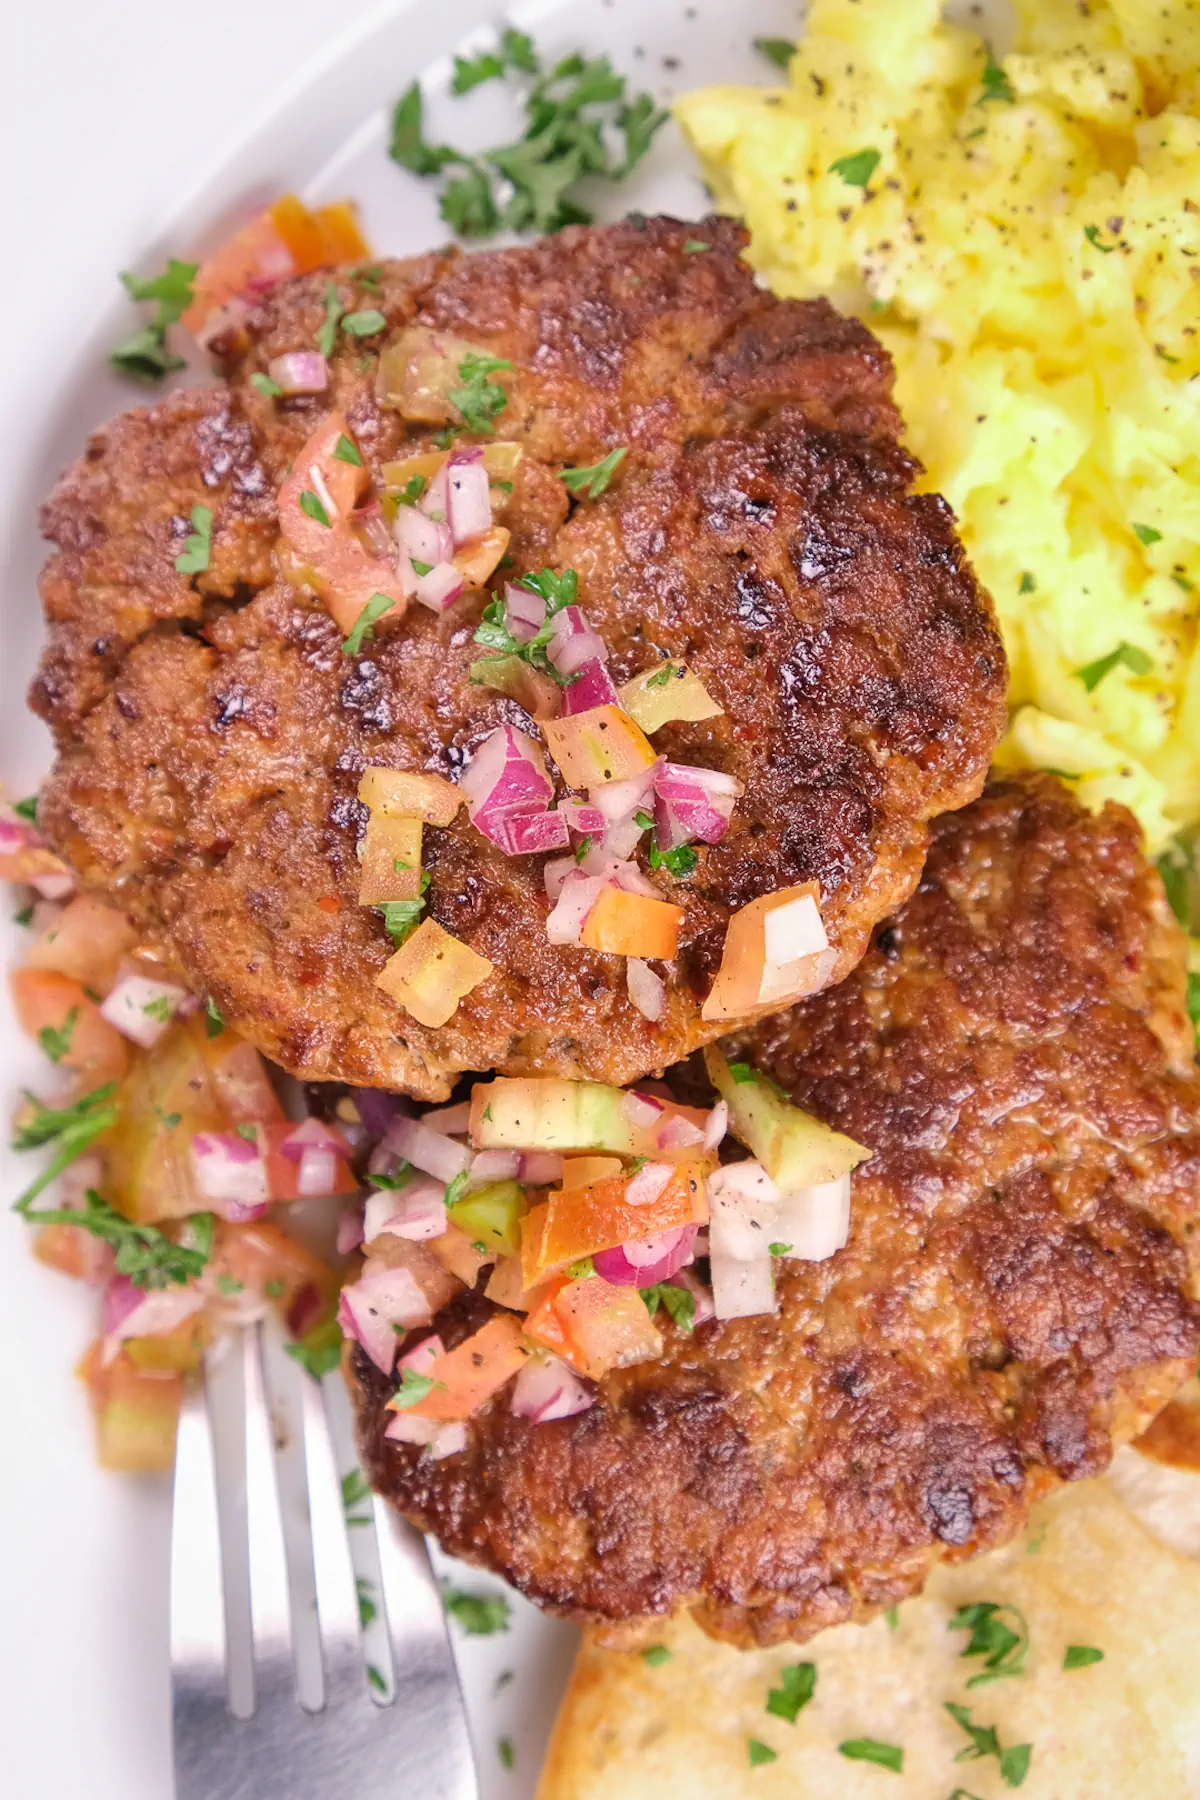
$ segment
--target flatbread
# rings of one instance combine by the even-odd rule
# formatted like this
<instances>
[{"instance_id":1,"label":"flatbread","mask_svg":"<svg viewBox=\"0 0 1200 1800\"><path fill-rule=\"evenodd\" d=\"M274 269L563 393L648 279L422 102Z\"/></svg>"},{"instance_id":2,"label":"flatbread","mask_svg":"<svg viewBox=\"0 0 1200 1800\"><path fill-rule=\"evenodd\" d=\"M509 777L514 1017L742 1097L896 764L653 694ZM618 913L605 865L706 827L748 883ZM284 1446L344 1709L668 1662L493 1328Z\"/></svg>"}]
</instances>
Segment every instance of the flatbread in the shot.
<instances>
[{"instance_id":1,"label":"flatbread","mask_svg":"<svg viewBox=\"0 0 1200 1800\"><path fill-rule=\"evenodd\" d=\"M538 1791L538 1800L661 1800L672 1792L699 1800L947 1800L956 1788L985 1800L1007 1794L996 1758L955 1763L969 1739L943 1708L946 1700L970 1707L975 1724L995 1727L1002 1747L1029 1742L1034 1750L1020 1800L1200 1800L1200 1561L1163 1540L1200 1547L1200 1475L1124 1451L1114 1475L1068 1489L1035 1508L1027 1538L969 1563L934 1570L924 1594L902 1604L893 1630L884 1619L832 1629L805 1646L744 1653L708 1639L687 1621L671 1625L661 1635L672 1656L653 1666L641 1654L606 1651L585 1640L563 1704ZM966 1690L979 1661L962 1659L967 1634L947 1630L947 1621L962 1604L989 1600L1017 1605L1028 1621L1030 1644L1025 1675ZM794 1726L765 1712L766 1696L784 1668L801 1660L816 1663L816 1692ZM866 1737L903 1747L902 1774L841 1756L839 1741ZM1104 1661L1065 1673L1062 1660L1069 1644L1103 1649ZM751 1767L747 1744L752 1737L778 1753L776 1761Z\"/></svg>"}]
</instances>

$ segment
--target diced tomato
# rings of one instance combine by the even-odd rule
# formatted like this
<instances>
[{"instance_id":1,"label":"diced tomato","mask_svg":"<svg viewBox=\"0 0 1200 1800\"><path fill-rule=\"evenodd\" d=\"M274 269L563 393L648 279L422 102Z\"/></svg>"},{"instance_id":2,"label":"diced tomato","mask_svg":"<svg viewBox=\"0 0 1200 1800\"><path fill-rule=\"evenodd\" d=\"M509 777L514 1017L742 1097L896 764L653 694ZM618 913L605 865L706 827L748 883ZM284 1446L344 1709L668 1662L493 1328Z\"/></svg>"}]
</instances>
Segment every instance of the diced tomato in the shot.
<instances>
[{"instance_id":1,"label":"diced tomato","mask_svg":"<svg viewBox=\"0 0 1200 1800\"><path fill-rule=\"evenodd\" d=\"M217 1221L211 1268L218 1281L222 1276L254 1294L262 1295L271 1301L285 1322L290 1318L302 1327L312 1321L297 1316L302 1308L315 1316L336 1294L338 1283L335 1273L322 1260L269 1220L239 1225ZM313 1307L308 1297L315 1293L319 1303Z\"/></svg>"},{"instance_id":2,"label":"diced tomato","mask_svg":"<svg viewBox=\"0 0 1200 1800\"><path fill-rule=\"evenodd\" d=\"M455 552L451 560L468 586L481 587L497 568L507 551L511 536L510 530L502 526L494 525Z\"/></svg>"},{"instance_id":3,"label":"diced tomato","mask_svg":"<svg viewBox=\"0 0 1200 1800\"><path fill-rule=\"evenodd\" d=\"M296 1124L286 1121L263 1125L267 1148L268 1185L271 1198L276 1201L288 1203L311 1196L302 1195L299 1188L300 1162L281 1154L280 1146L296 1129ZM349 1195L358 1192L359 1183L344 1155L336 1155L333 1182L329 1190L332 1195ZM336 1127L328 1127L334 1136L344 1147L344 1141Z\"/></svg>"},{"instance_id":4,"label":"diced tomato","mask_svg":"<svg viewBox=\"0 0 1200 1800\"><path fill-rule=\"evenodd\" d=\"M677 951L678 930L683 918L683 909L671 903L609 885L602 889L583 926L581 941L584 946L601 952L645 959L673 959Z\"/></svg>"},{"instance_id":5,"label":"diced tomato","mask_svg":"<svg viewBox=\"0 0 1200 1800\"><path fill-rule=\"evenodd\" d=\"M420 1401L405 1410L416 1416L444 1422L468 1419L522 1368L530 1353L523 1342L521 1327L510 1313L494 1316L485 1326L434 1362L428 1372L435 1385Z\"/></svg>"},{"instance_id":6,"label":"diced tomato","mask_svg":"<svg viewBox=\"0 0 1200 1800\"><path fill-rule=\"evenodd\" d=\"M315 209L311 217L322 235L324 252L323 261L331 263L349 263L370 257L370 247L359 226L356 208L352 202L343 201Z\"/></svg>"},{"instance_id":7,"label":"diced tomato","mask_svg":"<svg viewBox=\"0 0 1200 1800\"><path fill-rule=\"evenodd\" d=\"M490 976L495 966L429 918L387 962L375 982L423 1026L438 1027L444 1025L456 1012L461 999Z\"/></svg>"},{"instance_id":8,"label":"diced tomato","mask_svg":"<svg viewBox=\"0 0 1200 1800\"><path fill-rule=\"evenodd\" d=\"M608 704L559 719L546 721L544 731L553 756L569 786L582 789L638 776L656 761L655 753L646 736L622 708Z\"/></svg>"},{"instance_id":9,"label":"diced tomato","mask_svg":"<svg viewBox=\"0 0 1200 1800\"><path fill-rule=\"evenodd\" d=\"M96 1424L98 1459L103 1468L122 1473L165 1473L173 1467L179 1414L183 1395L183 1377L178 1373L155 1373L139 1369L124 1349L105 1367L100 1342L91 1347L80 1367L80 1375L88 1384Z\"/></svg>"},{"instance_id":10,"label":"diced tomato","mask_svg":"<svg viewBox=\"0 0 1200 1800\"><path fill-rule=\"evenodd\" d=\"M586 1372L581 1354L572 1343L556 1305L557 1299L571 1284L567 1278L561 1277L543 1287L537 1304L528 1314L522 1329L526 1337L551 1349L582 1373Z\"/></svg>"},{"instance_id":11,"label":"diced tomato","mask_svg":"<svg viewBox=\"0 0 1200 1800\"><path fill-rule=\"evenodd\" d=\"M183 315L183 324L194 333L199 332L212 313L237 297L253 293L293 273L303 273L327 264L356 260L370 254L349 203L339 203L312 212L294 195L288 194L251 218L201 264L193 284L193 300Z\"/></svg>"},{"instance_id":12,"label":"diced tomato","mask_svg":"<svg viewBox=\"0 0 1200 1800\"><path fill-rule=\"evenodd\" d=\"M74 1226L55 1224L39 1228L33 1238L33 1254L37 1260L72 1278L97 1285L106 1280L111 1272L113 1263L113 1251L91 1232Z\"/></svg>"},{"instance_id":13,"label":"diced tomato","mask_svg":"<svg viewBox=\"0 0 1200 1800\"><path fill-rule=\"evenodd\" d=\"M465 1234L452 1223L444 1233L428 1241L428 1247L446 1268L469 1287L473 1287L481 1269L495 1259L495 1251L479 1251Z\"/></svg>"},{"instance_id":14,"label":"diced tomato","mask_svg":"<svg viewBox=\"0 0 1200 1800\"><path fill-rule=\"evenodd\" d=\"M280 489L277 503L280 528L295 559L294 573L316 590L340 629L349 634L363 609L379 594L394 603L376 622L376 631L397 625L406 610L407 596L394 567L368 552L353 530L350 516L369 479L365 462L352 463L334 455L340 439L351 436L344 414L334 411L323 420L296 455L291 472Z\"/></svg>"},{"instance_id":15,"label":"diced tomato","mask_svg":"<svg viewBox=\"0 0 1200 1800\"><path fill-rule=\"evenodd\" d=\"M25 963L31 969L52 970L78 981L105 997L115 982L120 964L136 945L136 934L125 915L86 894L80 894L71 900L59 920L32 946Z\"/></svg>"},{"instance_id":16,"label":"diced tomato","mask_svg":"<svg viewBox=\"0 0 1200 1800\"><path fill-rule=\"evenodd\" d=\"M626 1197L632 1178L625 1176L551 1192L543 1207L534 1208L523 1223L522 1252L524 1278L528 1285L589 1256L622 1243L707 1220L707 1205L703 1175L696 1164L684 1162L676 1166L661 1193L649 1204L630 1204Z\"/></svg>"},{"instance_id":17,"label":"diced tomato","mask_svg":"<svg viewBox=\"0 0 1200 1800\"><path fill-rule=\"evenodd\" d=\"M595 1275L570 1283L557 1294L553 1305L574 1351L575 1366L596 1379L610 1370L661 1357L664 1342L636 1288L612 1285Z\"/></svg>"},{"instance_id":18,"label":"diced tomato","mask_svg":"<svg viewBox=\"0 0 1200 1800\"><path fill-rule=\"evenodd\" d=\"M119 1117L107 1140L109 1199L129 1217L143 1222L182 1217L206 1207L196 1188L190 1153L191 1138L197 1131L222 1131L230 1125L209 1070L203 1019L195 1016L172 1026L149 1055L136 1057L119 1096Z\"/></svg>"},{"instance_id":19,"label":"diced tomato","mask_svg":"<svg viewBox=\"0 0 1200 1800\"><path fill-rule=\"evenodd\" d=\"M498 1305L516 1312L528 1312L540 1299L540 1289L527 1289L524 1279L520 1254L502 1258L495 1266L485 1287L486 1297Z\"/></svg>"},{"instance_id":20,"label":"diced tomato","mask_svg":"<svg viewBox=\"0 0 1200 1800\"><path fill-rule=\"evenodd\" d=\"M284 1119L283 1110L259 1052L227 1028L216 1038L209 1041L207 1059L217 1097L232 1124L253 1123L272 1124Z\"/></svg>"},{"instance_id":21,"label":"diced tomato","mask_svg":"<svg viewBox=\"0 0 1200 1800\"><path fill-rule=\"evenodd\" d=\"M126 1040L102 1015L79 981L49 969L21 968L11 976L14 1005L20 1025L29 1035L52 1034L45 1042L52 1057L62 1067L78 1070L91 1088L124 1078L130 1062Z\"/></svg>"}]
</instances>

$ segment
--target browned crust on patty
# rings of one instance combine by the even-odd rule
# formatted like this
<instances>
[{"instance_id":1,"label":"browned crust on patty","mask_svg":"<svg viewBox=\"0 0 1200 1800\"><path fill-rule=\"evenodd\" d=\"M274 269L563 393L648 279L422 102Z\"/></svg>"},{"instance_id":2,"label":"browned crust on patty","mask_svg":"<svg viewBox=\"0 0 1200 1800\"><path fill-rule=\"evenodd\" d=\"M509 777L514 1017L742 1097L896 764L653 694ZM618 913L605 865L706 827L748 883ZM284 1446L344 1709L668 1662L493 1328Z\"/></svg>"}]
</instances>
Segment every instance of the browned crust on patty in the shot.
<instances>
[{"instance_id":1,"label":"browned crust on patty","mask_svg":"<svg viewBox=\"0 0 1200 1800\"><path fill-rule=\"evenodd\" d=\"M114 420L46 503L43 528L58 546L42 578L49 637L32 704L53 725L60 754L40 812L51 839L91 886L125 905L240 1030L292 1072L445 1096L458 1070L541 1071L625 1081L666 1065L716 1033L698 1015L717 966L730 909L775 888L816 880L841 976L861 954L873 923L911 892L925 851L928 818L975 795L1002 724L1005 661L989 603L969 571L944 502L909 492L917 468L897 445L889 359L867 331L820 302L780 302L756 287L732 223L654 221L566 233L532 247L467 258L452 252L384 266L378 293L337 278L342 303L378 306L393 330L414 321L447 328L515 364L497 433L526 447L509 508L515 569L576 566L581 596L622 681L667 654L686 657L727 710L724 719L658 733L656 749L732 772L747 785L730 832L686 882L655 878L686 911L664 1017L652 1026L626 997L624 960L546 942L542 858L505 859L465 819L426 835L429 915L497 966L441 1032L421 1029L373 984L392 947L377 913L357 907L358 774L373 762L454 775L498 722L530 726L521 709L468 682L482 595L436 618L417 606L352 660L320 603L277 574L275 489L330 400L270 401L249 384L274 354L312 344L325 315L326 272L283 284L221 345L229 381ZM340 339L331 389L373 471L419 439L373 398L377 343ZM556 470L595 461L621 443L631 452L603 498L571 505ZM214 510L212 564L194 583L173 569L196 502ZM713 246L701 255L682 248L698 230Z\"/></svg>"},{"instance_id":2,"label":"browned crust on patty","mask_svg":"<svg viewBox=\"0 0 1200 1800\"><path fill-rule=\"evenodd\" d=\"M357 1354L361 1450L370 1479L453 1551L496 1569L539 1603L627 1636L648 1620L690 1607L707 1630L741 1643L802 1639L840 1620L865 1618L919 1588L933 1560L967 1558L1014 1535L1039 1493L1104 1468L1116 1443L1135 1435L1195 1364L1200 1324L1194 1297L1200 1178L1200 1085L1186 1012L1183 943L1130 815L1113 806L1093 818L1051 777L995 781L972 808L937 821L922 883L847 981L735 1041L801 1104L875 1151L854 1177L850 1243L830 1262L779 1264L780 1316L704 1325L689 1338L668 1324L666 1359L605 1378L593 1411L538 1427L512 1416L502 1396L472 1423L467 1452L438 1463L381 1437L391 1385ZM487 1303L471 1297L437 1321L450 1338L479 1322Z\"/></svg>"}]
</instances>

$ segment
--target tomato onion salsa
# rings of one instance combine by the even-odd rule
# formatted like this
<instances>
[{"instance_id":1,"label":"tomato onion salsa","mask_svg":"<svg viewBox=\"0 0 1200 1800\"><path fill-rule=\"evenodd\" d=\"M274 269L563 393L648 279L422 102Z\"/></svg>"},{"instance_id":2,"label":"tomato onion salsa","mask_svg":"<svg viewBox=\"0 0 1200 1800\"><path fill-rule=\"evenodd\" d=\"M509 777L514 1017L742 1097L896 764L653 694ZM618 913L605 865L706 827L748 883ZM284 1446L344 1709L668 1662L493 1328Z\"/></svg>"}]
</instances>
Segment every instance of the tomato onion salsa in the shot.
<instances>
[{"instance_id":1,"label":"tomato onion salsa","mask_svg":"<svg viewBox=\"0 0 1200 1800\"><path fill-rule=\"evenodd\" d=\"M20 884L31 947L11 980L16 1015L57 1074L56 1092L25 1095L16 1116L14 1147L52 1153L15 1205L32 1227L37 1258L100 1292L99 1334L80 1366L97 1416L99 1457L106 1467L134 1471L170 1466L183 1383L221 1329L274 1311L289 1335L291 1352L313 1376L331 1371L352 1339L396 1382L389 1435L445 1457L464 1447L469 1417L494 1399L535 1422L568 1416L594 1404L593 1382L608 1371L661 1355L660 1308L684 1331L703 1320L773 1312L776 1258L826 1259L847 1241L851 1169L870 1153L791 1105L771 1081L711 1048L704 1055L716 1098L707 1110L679 1104L663 1082L627 1089L548 1078L481 1078L460 1102L419 1112L399 1096L368 1089L308 1088L308 1117L287 1118L270 1066L142 943L122 914L75 890L72 875L39 838L34 801L0 813L0 876ZM479 1285L499 1309L481 1330L448 1352L430 1324L450 1298ZM336 1207L336 1255L319 1256L288 1229L288 1208L311 1199Z\"/></svg>"}]
</instances>

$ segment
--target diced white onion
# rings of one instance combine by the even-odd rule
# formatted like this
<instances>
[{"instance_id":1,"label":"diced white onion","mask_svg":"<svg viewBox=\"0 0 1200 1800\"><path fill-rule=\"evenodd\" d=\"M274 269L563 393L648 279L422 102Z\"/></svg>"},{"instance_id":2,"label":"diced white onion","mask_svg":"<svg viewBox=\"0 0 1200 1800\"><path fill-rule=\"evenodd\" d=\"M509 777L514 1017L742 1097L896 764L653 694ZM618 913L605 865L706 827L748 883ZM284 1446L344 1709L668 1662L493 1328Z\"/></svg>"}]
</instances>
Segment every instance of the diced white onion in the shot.
<instances>
[{"instance_id":1,"label":"diced white onion","mask_svg":"<svg viewBox=\"0 0 1200 1800\"><path fill-rule=\"evenodd\" d=\"M656 1123L664 1109L662 1103L634 1090L629 1090L624 1094L620 1104L622 1118L637 1129L647 1129Z\"/></svg>"},{"instance_id":2,"label":"diced white onion","mask_svg":"<svg viewBox=\"0 0 1200 1800\"><path fill-rule=\"evenodd\" d=\"M851 1180L848 1173L832 1181L796 1190L782 1197L775 1223L776 1240L789 1246L786 1255L803 1260L824 1261L844 1247L849 1236Z\"/></svg>"},{"instance_id":3,"label":"diced white onion","mask_svg":"<svg viewBox=\"0 0 1200 1800\"><path fill-rule=\"evenodd\" d=\"M629 957L626 962L626 975L627 989L630 1001L645 1018L653 1023L661 1018L665 1008L665 983L644 959Z\"/></svg>"}]
</instances>

